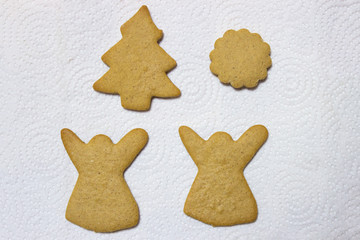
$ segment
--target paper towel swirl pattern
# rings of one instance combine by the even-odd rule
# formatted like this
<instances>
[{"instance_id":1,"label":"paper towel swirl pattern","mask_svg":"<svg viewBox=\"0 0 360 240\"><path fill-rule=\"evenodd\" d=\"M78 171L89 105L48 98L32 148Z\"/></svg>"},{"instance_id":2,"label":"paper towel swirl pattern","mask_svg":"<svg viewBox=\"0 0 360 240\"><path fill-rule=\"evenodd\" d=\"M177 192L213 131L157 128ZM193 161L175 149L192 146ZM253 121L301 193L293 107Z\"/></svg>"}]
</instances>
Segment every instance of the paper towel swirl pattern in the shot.
<instances>
[{"instance_id":1,"label":"paper towel swirl pattern","mask_svg":"<svg viewBox=\"0 0 360 240\"><path fill-rule=\"evenodd\" d=\"M150 112L141 113L123 110L118 96L99 94L92 90L92 84L109 69L101 60L101 56L112 46L121 39L120 26L137 11L143 2L125 0L87 1L9 1L2 1L0 9L0 86L2 90L0 109L0 169L1 239L246 239L360 239L360 193L360 148L360 101L358 92L360 88L360 69L358 65L360 54L360 3L356 0L288 1L222 1L218 0L169 2L157 0L147 3L155 23L165 34L160 44L177 62L178 66L168 76L183 91L180 98L168 100L154 99ZM69 223L64 217L66 206L78 175L61 143L60 129L69 127L87 142L94 136L101 133L108 135L116 143L126 132L138 127L146 129L150 136L149 143L125 173L125 177L140 208L140 224L135 228L111 234L96 234ZM212 228L183 214L183 205L197 171L196 167L180 141L178 130L179 125L188 125L206 139L217 131L226 131L235 139L253 124L263 124L269 129L269 139L245 170L245 175L258 203L259 213L256 223L225 228ZM254 90L235 90L220 83L209 69L209 54L216 40L227 30L247 28L252 32L258 32L271 47L272 66L268 72L268 78Z\"/></svg>"}]
</instances>

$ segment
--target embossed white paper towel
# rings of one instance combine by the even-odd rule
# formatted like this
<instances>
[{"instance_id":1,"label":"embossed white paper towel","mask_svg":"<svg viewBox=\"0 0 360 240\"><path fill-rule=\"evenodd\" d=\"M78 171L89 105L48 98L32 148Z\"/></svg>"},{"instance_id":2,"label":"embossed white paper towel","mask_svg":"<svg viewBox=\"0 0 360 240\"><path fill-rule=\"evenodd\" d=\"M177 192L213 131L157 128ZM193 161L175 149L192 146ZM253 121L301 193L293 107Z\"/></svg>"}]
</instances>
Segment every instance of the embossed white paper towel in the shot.
<instances>
[{"instance_id":1,"label":"embossed white paper towel","mask_svg":"<svg viewBox=\"0 0 360 240\"><path fill-rule=\"evenodd\" d=\"M0 175L0 239L360 239L360 94L360 4L358 0L282 1L225 1L219 0L185 1L64 1L3 1L0 7L0 112ZM140 127L148 130L150 142L124 175L139 205L141 217L139 225L135 228L111 234L97 234L83 229L65 220L65 209L78 175L61 143L60 130L65 127L70 128L86 142L97 134L104 133L116 141L133 128ZM257 221L251 224L215 228L188 217L182 211L186 196L198 170L179 139L178 130L179 125L188 125L205 138L217 131L226 131L236 139L253 124L263 124L269 129L269 139L246 168L245 175L258 203L259 213ZM168 76L182 90L182 96L176 99L154 99L150 112L135 112L122 109L119 96L102 94L94 91L91 85L109 69L101 60L101 56L121 38L120 26L134 14L142 4L147 4L156 25L165 32L161 45L179 64ZM227 30L241 28L259 33L271 47L273 64L267 79L254 90L237 90L222 84L209 70L209 55L215 41Z\"/></svg>"}]
</instances>

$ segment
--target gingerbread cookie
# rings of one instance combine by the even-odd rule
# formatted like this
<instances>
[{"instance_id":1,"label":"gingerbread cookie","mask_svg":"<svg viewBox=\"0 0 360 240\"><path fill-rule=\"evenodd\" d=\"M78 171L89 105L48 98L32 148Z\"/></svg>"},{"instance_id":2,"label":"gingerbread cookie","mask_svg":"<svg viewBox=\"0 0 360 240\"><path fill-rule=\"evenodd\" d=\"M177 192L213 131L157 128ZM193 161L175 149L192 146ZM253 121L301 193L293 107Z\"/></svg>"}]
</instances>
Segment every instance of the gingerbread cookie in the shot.
<instances>
[{"instance_id":1,"label":"gingerbread cookie","mask_svg":"<svg viewBox=\"0 0 360 240\"><path fill-rule=\"evenodd\" d=\"M96 91L113 94L119 94L121 97L121 103L124 108L132 110L144 111L149 109L152 97L169 98L180 96L180 90L171 82L166 73L175 68L176 64L175 60L168 55L158 44L163 36L163 32L156 27L152 20L148 8L143 5L136 14L121 27L121 31L123 38L107 52L102 57L103 62L109 66L110 70L97 81L93 86Z\"/></svg>"},{"instance_id":2,"label":"gingerbread cookie","mask_svg":"<svg viewBox=\"0 0 360 240\"><path fill-rule=\"evenodd\" d=\"M210 68L211 72L218 76L221 82L226 84L230 84L235 88L240 88L244 87L249 88L253 88L257 86L259 81L265 79L267 76L267 69L271 66L272 62L270 56L270 48L268 44L263 41L259 34L251 33L246 29L241 29L237 31L231 30L225 32L224 36L216 41L214 50L210 54L211 63Z\"/></svg>"},{"instance_id":3,"label":"gingerbread cookie","mask_svg":"<svg viewBox=\"0 0 360 240\"><path fill-rule=\"evenodd\" d=\"M126 170L146 144L148 140L148 135L144 129L135 129L131 131L116 144L113 144L110 138L104 135L98 135L92 138L87 145L80 139L69 129L63 129L61 132L61 137L66 150L71 160L79 173L79 176L69 201L66 212L66 219L75 224L87 229L97 232L111 232L132 227L138 224L139 218L139 211L138 206L123 176L124 171Z\"/></svg>"},{"instance_id":4,"label":"gingerbread cookie","mask_svg":"<svg viewBox=\"0 0 360 240\"><path fill-rule=\"evenodd\" d=\"M263 125L256 125L247 130L237 141L234 141L230 135L224 132L216 132L206 141L199 136L191 128L184 126L180 127L179 131L181 139L191 157L194 161L198 168L198 173L192 185L184 207L184 212L189 216L208 224L215 226L227 226L252 222L256 220L257 216L257 205L254 197L243 175L243 171L246 166L266 140L268 136L268 131Z\"/></svg>"}]
</instances>

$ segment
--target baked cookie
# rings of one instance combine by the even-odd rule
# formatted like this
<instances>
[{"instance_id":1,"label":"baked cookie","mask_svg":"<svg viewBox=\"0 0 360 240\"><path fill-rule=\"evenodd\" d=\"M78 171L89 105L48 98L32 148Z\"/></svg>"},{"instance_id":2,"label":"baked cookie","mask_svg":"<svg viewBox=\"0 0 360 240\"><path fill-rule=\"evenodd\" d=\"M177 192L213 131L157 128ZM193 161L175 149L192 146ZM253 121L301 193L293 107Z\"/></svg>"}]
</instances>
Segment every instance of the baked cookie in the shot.
<instances>
[{"instance_id":1,"label":"baked cookie","mask_svg":"<svg viewBox=\"0 0 360 240\"><path fill-rule=\"evenodd\" d=\"M246 166L266 140L268 136L268 131L263 125L255 125L249 129L235 142L230 135L224 132L216 132L206 141L199 136L191 128L184 126L180 127L179 131L181 139L185 147L198 168L198 173L192 185L184 206L184 212L189 216L208 224L215 226L227 226L252 222L256 220L257 216L257 205L254 197L243 175L243 171Z\"/></svg>"},{"instance_id":2,"label":"baked cookie","mask_svg":"<svg viewBox=\"0 0 360 240\"><path fill-rule=\"evenodd\" d=\"M110 138L104 135L98 135L92 138L87 145L80 139L69 129L63 129L61 132L61 137L66 150L71 160L79 173L79 176L69 201L66 212L66 219L75 224L92 231L99 232L111 232L136 226L139 220L139 211L138 206L123 176L124 171L126 170L146 144L148 140L148 135L144 129L135 129L131 131L116 144L113 144Z\"/></svg>"},{"instance_id":3,"label":"baked cookie","mask_svg":"<svg viewBox=\"0 0 360 240\"><path fill-rule=\"evenodd\" d=\"M222 83L229 84L235 88L240 88L244 87L249 88L253 88L257 86L259 80L264 80L267 76L267 69L271 66L272 62L270 56L270 46L262 40L259 34L255 33L251 33L246 29L241 29L237 31L231 30L225 32L224 36L216 41L214 50L210 54L211 64L210 69L213 74L217 75Z\"/></svg>"},{"instance_id":4,"label":"baked cookie","mask_svg":"<svg viewBox=\"0 0 360 240\"><path fill-rule=\"evenodd\" d=\"M175 60L168 55L158 44L163 36L163 32L156 27L152 20L147 6L142 6L138 12L129 20L121 26L121 31L123 38L107 52L102 57L102 61L110 67L109 71L94 83L93 87L96 91L113 94L119 94L121 97L121 103L124 108L132 110L144 111L150 109L151 101L152 97L168 98L180 96L180 90L171 82L166 73L175 68L176 64Z\"/></svg>"}]
</instances>

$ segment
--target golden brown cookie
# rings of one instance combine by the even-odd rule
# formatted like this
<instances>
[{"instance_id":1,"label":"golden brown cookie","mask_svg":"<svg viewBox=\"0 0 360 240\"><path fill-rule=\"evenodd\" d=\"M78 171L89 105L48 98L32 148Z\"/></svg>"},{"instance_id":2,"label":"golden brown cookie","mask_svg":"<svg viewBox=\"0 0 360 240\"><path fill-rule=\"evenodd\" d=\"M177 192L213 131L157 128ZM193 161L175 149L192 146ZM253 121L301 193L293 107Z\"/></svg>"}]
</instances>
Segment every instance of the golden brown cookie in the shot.
<instances>
[{"instance_id":1,"label":"golden brown cookie","mask_svg":"<svg viewBox=\"0 0 360 240\"><path fill-rule=\"evenodd\" d=\"M111 232L136 226L139 220L139 213L138 206L123 176L124 172L133 161L146 144L148 140L148 135L144 129L135 129L131 131L116 144L113 144L110 138L104 135L98 135L92 138L87 145L80 139L69 129L63 129L61 132L61 137L66 150L69 156L79 173L79 176L69 201L66 212L66 219L75 224L87 229L97 232Z\"/></svg>"},{"instance_id":2,"label":"golden brown cookie","mask_svg":"<svg viewBox=\"0 0 360 240\"><path fill-rule=\"evenodd\" d=\"M146 6L142 6L138 12L121 27L121 31L123 38L107 52L102 57L103 62L109 66L110 70L97 81L94 83L93 87L96 91L113 94L119 94L121 97L121 104L126 109L142 111L150 109L151 99L155 97L165 98L178 97L181 91L171 82L166 73L175 68L176 64L175 60L168 55L158 44L163 36L162 30L159 30L153 22L148 9Z\"/></svg>"},{"instance_id":3,"label":"golden brown cookie","mask_svg":"<svg viewBox=\"0 0 360 240\"><path fill-rule=\"evenodd\" d=\"M272 62L270 56L270 46L262 40L259 34L255 33L251 33L246 29L241 29L237 31L228 30L223 37L218 39L215 43L215 48L210 54L211 63L210 68L211 72L218 76L221 82L226 84L230 84L235 88L240 88L244 87L249 88L253 88L257 86L259 80L264 80L267 76L267 70L271 65Z\"/></svg>"},{"instance_id":4,"label":"golden brown cookie","mask_svg":"<svg viewBox=\"0 0 360 240\"><path fill-rule=\"evenodd\" d=\"M198 168L198 173L192 185L184 207L184 212L189 216L208 224L215 226L227 226L252 222L256 220L257 216L257 205L254 197L243 175L243 171L246 166L266 140L268 136L268 131L263 125L255 125L249 129L235 142L230 135L224 132L216 132L206 141L199 136L191 128L184 126L180 127L179 131L181 139L191 157L194 161Z\"/></svg>"}]
</instances>

